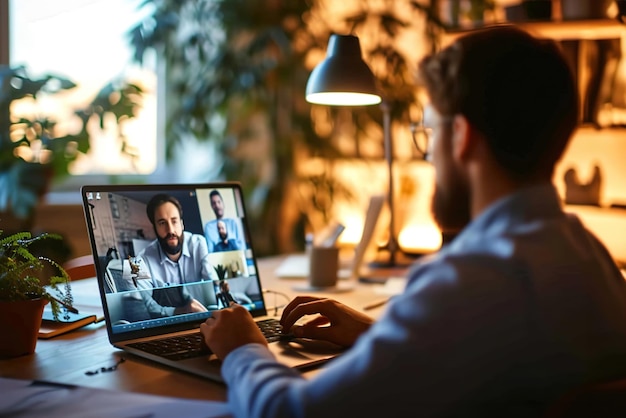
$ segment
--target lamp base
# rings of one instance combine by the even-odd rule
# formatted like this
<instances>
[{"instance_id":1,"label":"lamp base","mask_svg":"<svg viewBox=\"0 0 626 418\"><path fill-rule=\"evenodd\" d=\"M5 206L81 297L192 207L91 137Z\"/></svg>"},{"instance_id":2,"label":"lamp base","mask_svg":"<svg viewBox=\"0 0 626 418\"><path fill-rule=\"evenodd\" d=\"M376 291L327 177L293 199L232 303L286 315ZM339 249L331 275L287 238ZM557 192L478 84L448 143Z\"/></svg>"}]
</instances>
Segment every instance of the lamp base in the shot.
<instances>
[{"instance_id":1,"label":"lamp base","mask_svg":"<svg viewBox=\"0 0 626 418\"><path fill-rule=\"evenodd\" d=\"M402 253L402 257L397 257L397 252L394 258L394 263L391 263L391 259L389 256L389 252L385 250L379 250L379 256L386 252L386 255L367 263L367 268L364 269L359 276L359 281L365 283L382 284L386 283L389 278L403 278L407 277L410 265L419 257L408 256L406 253Z\"/></svg>"},{"instance_id":2,"label":"lamp base","mask_svg":"<svg viewBox=\"0 0 626 418\"><path fill-rule=\"evenodd\" d=\"M393 253L390 249L391 245L388 243L379 247L377 257L369 263L370 267L375 268L381 268L381 269L398 267L401 268L405 268L411 265L422 257L431 254L433 251L421 252L409 252L402 249L396 244ZM460 231L442 231L442 247L449 243L457 236Z\"/></svg>"},{"instance_id":3,"label":"lamp base","mask_svg":"<svg viewBox=\"0 0 626 418\"><path fill-rule=\"evenodd\" d=\"M425 253L409 253L400 249L395 251L392 255L386 246L383 246L378 249L378 253L375 259L370 262L369 266L373 268L394 268L392 267L404 268L408 267L421 257L427 254Z\"/></svg>"}]
</instances>

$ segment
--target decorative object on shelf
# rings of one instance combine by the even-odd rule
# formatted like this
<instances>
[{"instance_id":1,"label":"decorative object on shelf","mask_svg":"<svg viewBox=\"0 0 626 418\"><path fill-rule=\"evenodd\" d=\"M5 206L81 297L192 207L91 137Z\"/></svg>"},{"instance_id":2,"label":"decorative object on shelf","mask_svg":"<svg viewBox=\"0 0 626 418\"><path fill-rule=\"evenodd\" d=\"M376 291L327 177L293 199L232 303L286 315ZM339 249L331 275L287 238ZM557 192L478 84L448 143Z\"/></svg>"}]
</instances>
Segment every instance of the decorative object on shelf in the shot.
<instances>
[{"instance_id":1,"label":"decorative object on shelf","mask_svg":"<svg viewBox=\"0 0 626 418\"><path fill-rule=\"evenodd\" d=\"M466 14L471 23L475 27L479 27L484 25L485 17L485 12L494 10L495 4L494 0L469 0L469 7L466 12Z\"/></svg>"},{"instance_id":2,"label":"decorative object on shelf","mask_svg":"<svg viewBox=\"0 0 626 418\"><path fill-rule=\"evenodd\" d=\"M573 167L571 167L564 173L565 196L564 200L566 204L600 206L601 191L602 185L602 173L600 167L594 164L592 177L586 182L580 181L577 170Z\"/></svg>"},{"instance_id":3,"label":"decorative object on shelf","mask_svg":"<svg viewBox=\"0 0 626 418\"><path fill-rule=\"evenodd\" d=\"M29 232L16 233L2 237L0 232L0 335L4 336L0 341L0 357L12 357L34 353L39 329L41 324L44 305L50 303L54 319L58 320L66 309L73 309L72 305L73 301L69 276L62 266L55 261L44 257L38 257L32 254L29 247L37 242L48 239L62 239L57 234L41 234L33 237ZM46 264L55 268L58 273L50 277L47 288L39 275Z\"/></svg>"},{"instance_id":4,"label":"decorative object on shelf","mask_svg":"<svg viewBox=\"0 0 626 418\"><path fill-rule=\"evenodd\" d=\"M514 22L539 21L548 21L552 19L552 0L523 0L522 2L504 7L505 15L507 21Z\"/></svg>"},{"instance_id":5,"label":"decorative object on shelf","mask_svg":"<svg viewBox=\"0 0 626 418\"><path fill-rule=\"evenodd\" d=\"M626 0L615 0L615 2L617 6L617 13L616 17L619 22L622 23L626 23L625 21L626 15Z\"/></svg>"},{"instance_id":6,"label":"decorative object on shelf","mask_svg":"<svg viewBox=\"0 0 626 418\"><path fill-rule=\"evenodd\" d=\"M608 16L607 12L609 7L614 0L560 0L562 20L574 20L597 19L607 19Z\"/></svg>"},{"instance_id":7,"label":"decorative object on shelf","mask_svg":"<svg viewBox=\"0 0 626 418\"><path fill-rule=\"evenodd\" d=\"M451 28L451 29L460 27L461 4L461 0L447 0L442 4L441 9L441 20L447 28Z\"/></svg>"}]
</instances>

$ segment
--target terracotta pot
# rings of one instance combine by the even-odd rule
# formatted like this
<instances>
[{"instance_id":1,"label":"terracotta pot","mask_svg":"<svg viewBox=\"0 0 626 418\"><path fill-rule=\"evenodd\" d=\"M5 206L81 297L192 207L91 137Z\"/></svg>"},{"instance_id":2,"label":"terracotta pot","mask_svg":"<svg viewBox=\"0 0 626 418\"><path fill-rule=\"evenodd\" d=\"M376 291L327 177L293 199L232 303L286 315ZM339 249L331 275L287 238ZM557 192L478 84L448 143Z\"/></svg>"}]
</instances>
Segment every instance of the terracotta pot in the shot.
<instances>
[{"instance_id":1,"label":"terracotta pot","mask_svg":"<svg viewBox=\"0 0 626 418\"><path fill-rule=\"evenodd\" d=\"M43 299L32 300L13 302L0 302L0 333L3 337L0 340L0 357L3 358L15 357L34 353L36 346L38 334L42 319L43 310L47 301Z\"/></svg>"}]
</instances>

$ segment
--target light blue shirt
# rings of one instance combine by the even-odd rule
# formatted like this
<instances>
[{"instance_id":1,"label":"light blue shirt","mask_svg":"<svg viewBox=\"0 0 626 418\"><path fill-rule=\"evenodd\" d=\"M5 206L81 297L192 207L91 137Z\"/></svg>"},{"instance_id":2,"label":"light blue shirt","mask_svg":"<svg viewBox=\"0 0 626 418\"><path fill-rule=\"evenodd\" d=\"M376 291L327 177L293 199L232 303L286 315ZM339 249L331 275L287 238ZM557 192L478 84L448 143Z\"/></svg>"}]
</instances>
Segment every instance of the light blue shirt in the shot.
<instances>
[{"instance_id":1,"label":"light blue shirt","mask_svg":"<svg viewBox=\"0 0 626 418\"><path fill-rule=\"evenodd\" d=\"M170 260L164 252L156 239L138 254L137 258L141 259L142 270L148 274L151 278L137 281L139 289L149 289L165 287L175 284L182 284L208 280L216 280L217 276L213 267L209 260L208 251L205 238L201 235L183 231L184 237L181 255L177 262ZM149 312L156 316L172 316L175 308L162 306L152 299L144 297ZM193 292L199 292L198 289L189 288L185 290L198 300L202 296Z\"/></svg>"},{"instance_id":2,"label":"light blue shirt","mask_svg":"<svg viewBox=\"0 0 626 418\"><path fill-rule=\"evenodd\" d=\"M580 384L626 375L626 295L625 282L603 245L584 228L577 218L562 211L558 194L551 185L527 188L497 201L466 227L456 239L431 258L413 266L404 292L393 299L377 322L346 352L326 365L317 375L305 380L296 372L277 363L263 345L249 344L234 350L224 361L222 371L229 388L229 404L236 417L338 417L385 416L454 417L459 416L536 417L561 393Z\"/></svg>"},{"instance_id":3,"label":"light blue shirt","mask_svg":"<svg viewBox=\"0 0 626 418\"><path fill-rule=\"evenodd\" d=\"M246 247L245 241L241 220L237 218L223 218L220 220L225 223L228 233L228 237L235 240L239 249L245 249ZM218 220L214 219L206 223L204 229L204 234L206 238L209 252L214 252L216 243L221 240L217 227Z\"/></svg>"}]
</instances>

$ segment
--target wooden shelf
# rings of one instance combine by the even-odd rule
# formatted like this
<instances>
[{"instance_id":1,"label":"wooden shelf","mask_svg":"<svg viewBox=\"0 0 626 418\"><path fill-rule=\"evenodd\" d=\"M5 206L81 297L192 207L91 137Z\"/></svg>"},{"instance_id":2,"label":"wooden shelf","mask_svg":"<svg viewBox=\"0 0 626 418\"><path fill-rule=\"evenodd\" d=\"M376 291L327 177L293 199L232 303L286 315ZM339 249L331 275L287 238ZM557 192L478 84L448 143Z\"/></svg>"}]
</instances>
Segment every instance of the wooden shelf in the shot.
<instances>
[{"instance_id":1,"label":"wooden shelf","mask_svg":"<svg viewBox=\"0 0 626 418\"><path fill-rule=\"evenodd\" d=\"M599 20L560 21L532 22L515 23L519 27L540 36L557 40L589 40L612 39L621 38L626 29L626 26L613 19L603 19Z\"/></svg>"},{"instance_id":2,"label":"wooden shelf","mask_svg":"<svg viewBox=\"0 0 626 418\"><path fill-rule=\"evenodd\" d=\"M495 26L512 25L523 29L534 34L536 36L554 39L555 40L588 40L617 39L622 37L626 32L626 25L622 24L614 19L598 19L594 20L551 21L515 22L505 22L484 26L486 27ZM446 44L460 36L468 33L476 29L460 29L447 32L443 37L443 43Z\"/></svg>"}]
</instances>

